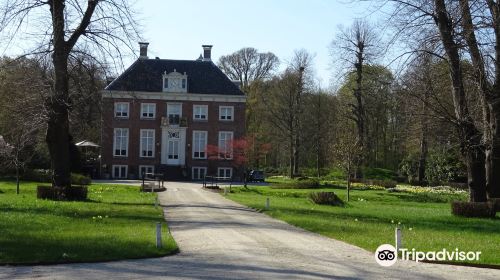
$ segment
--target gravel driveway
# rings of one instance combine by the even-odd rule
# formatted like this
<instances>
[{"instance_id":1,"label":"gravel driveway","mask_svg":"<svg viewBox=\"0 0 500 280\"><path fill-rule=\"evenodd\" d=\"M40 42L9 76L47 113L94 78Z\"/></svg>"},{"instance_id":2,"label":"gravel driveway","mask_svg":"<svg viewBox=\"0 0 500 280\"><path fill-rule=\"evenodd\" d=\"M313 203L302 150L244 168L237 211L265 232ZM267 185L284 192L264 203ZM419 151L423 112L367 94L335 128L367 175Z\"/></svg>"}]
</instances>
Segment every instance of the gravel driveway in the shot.
<instances>
[{"instance_id":1,"label":"gravel driveway","mask_svg":"<svg viewBox=\"0 0 500 280\"><path fill-rule=\"evenodd\" d=\"M200 189L200 184L186 183L168 183L166 192L160 194L161 203L165 206L165 213L173 235L180 248L180 254L161 258L90 264L78 264L28 267L0 267L0 279L6 279L500 279L500 270L404 262L400 261L390 268L381 267L374 261L373 254L357 247L302 230L254 211L224 198L221 195Z\"/></svg>"}]
</instances>

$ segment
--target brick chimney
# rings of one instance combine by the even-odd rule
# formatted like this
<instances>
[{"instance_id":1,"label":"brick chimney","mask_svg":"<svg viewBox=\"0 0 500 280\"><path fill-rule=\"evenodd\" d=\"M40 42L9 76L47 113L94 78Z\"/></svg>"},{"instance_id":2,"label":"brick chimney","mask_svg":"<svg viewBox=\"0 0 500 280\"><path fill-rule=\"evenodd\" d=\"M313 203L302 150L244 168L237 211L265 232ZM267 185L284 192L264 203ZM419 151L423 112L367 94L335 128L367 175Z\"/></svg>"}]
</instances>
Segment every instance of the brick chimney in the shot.
<instances>
[{"instance_id":1,"label":"brick chimney","mask_svg":"<svg viewBox=\"0 0 500 280\"><path fill-rule=\"evenodd\" d=\"M147 51L149 43L147 42L139 42L140 50L140 54L139 58L142 59L146 59L148 58Z\"/></svg>"},{"instance_id":2,"label":"brick chimney","mask_svg":"<svg viewBox=\"0 0 500 280\"><path fill-rule=\"evenodd\" d=\"M203 54L203 61L211 61L211 50L213 46L214 45L202 45L204 51Z\"/></svg>"}]
</instances>

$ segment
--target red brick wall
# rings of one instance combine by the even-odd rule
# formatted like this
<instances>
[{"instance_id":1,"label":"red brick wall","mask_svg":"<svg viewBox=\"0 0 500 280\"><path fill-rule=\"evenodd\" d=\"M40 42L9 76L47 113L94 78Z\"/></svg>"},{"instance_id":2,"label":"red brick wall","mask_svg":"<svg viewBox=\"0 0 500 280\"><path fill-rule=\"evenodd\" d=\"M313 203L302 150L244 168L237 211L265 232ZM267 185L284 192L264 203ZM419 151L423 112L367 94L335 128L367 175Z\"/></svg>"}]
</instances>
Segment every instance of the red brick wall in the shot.
<instances>
[{"instance_id":1,"label":"red brick wall","mask_svg":"<svg viewBox=\"0 0 500 280\"><path fill-rule=\"evenodd\" d=\"M208 174L215 174L218 167L234 167L232 161L213 161L192 159L192 130L199 130L208 131L208 144L218 146L218 131L233 131L233 139L239 139L245 136L245 103L219 102L175 101L156 100L124 99L103 98L103 119L101 147L102 145L102 164L107 166L107 171L103 169L103 173L112 173L111 166L121 164L129 166L129 173L138 174L139 165L153 165L158 166L161 162L161 139L162 134L161 121L161 117L166 116L167 102L178 103L182 103L182 117L186 117L188 121L186 133L186 165L190 171L192 166L209 167ZM129 136L128 157L113 157L113 138L114 128L129 128ZM140 140L140 129L155 129L155 158L139 158ZM141 111L141 103L156 103L156 116L154 120L149 120L141 119L140 115ZM114 118L114 102L129 102L129 119ZM193 121L193 105L208 105L208 121ZM219 106L234 106L234 121L219 121ZM241 178L242 174L241 167L239 170L233 169L233 175Z\"/></svg>"}]
</instances>

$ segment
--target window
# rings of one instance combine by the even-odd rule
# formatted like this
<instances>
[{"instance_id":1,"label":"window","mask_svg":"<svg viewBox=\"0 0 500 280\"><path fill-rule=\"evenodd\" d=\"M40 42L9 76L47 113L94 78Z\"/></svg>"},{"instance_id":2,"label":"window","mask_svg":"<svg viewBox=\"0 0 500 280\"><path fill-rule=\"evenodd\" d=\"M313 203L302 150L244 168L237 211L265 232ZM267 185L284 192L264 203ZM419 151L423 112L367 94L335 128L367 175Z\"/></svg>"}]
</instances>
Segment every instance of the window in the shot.
<instances>
[{"instance_id":1,"label":"window","mask_svg":"<svg viewBox=\"0 0 500 280\"><path fill-rule=\"evenodd\" d=\"M140 132L140 157L154 157L154 146L155 130L153 129L141 129Z\"/></svg>"},{"instance_id":2,"label":"window","mask_svg":"<svg viewBox=\"0 0 500 280\"><path fill-rule=\"evenodd\" d=\"M180 118L182 114L182 104L176 103L170 103L168 104L167 105L167 112L168 120L170 125L178 125L180 122Z\"/></svg>"},{"instance_id":3,"label":"window","mask_svg":"<svg viewBox=\"0 0 500 280\"><path fill-rule=\"evenodd\" d=\"M113 165L113 175L112 173L113 178L118 179L126 179L127 177L128 166L126 165Z\"/></svg>"},{"instance_id":4,"label":"window","mask_svg":"<svg viewBox=\"0 0 500 280\"><path fill-rule=\"evenodd\" d=\"M156 108L156 104L152 103L142 103L141 106L141 118L146 119L153 119L155 118Z\"/></svg>"},{"instance_id":5,"label":"window","mask_svg":"<svg viewBox=\"0 0 500 280\"><path fill-rule=\"evenodd\" d=\"M207 155L206 155L207 135L207 131L193 131L193 158L200 159L206 159Z\"/></svg>"},{"instance_id":6,"label":"window","mask_svg":"<svg viewBox=\"0 0 500 280\"><path fill-rule=\"evenodd\" d=\"M207 168L205 167L193 167L192 170L192 179L195 180L201 180L205 178Z\"/></svg>"},{"instance_id":7,"label":"window","mask_svg":"<svg viewBox=\"0 0 500 280\"><path fill-rule=\"evenodd\" d=\"M187 83L187 73L185 72L183 73L177 72L175 68L174 71L169 73L165 71L163 74L163 92L165 92L186 93L188 84Z\"/></svg>"},{"instance_id":8,"label":"window","mask_svg":"<svg viewBox=\"0 0 500 280\"><path fill-rule=\"evenodd\" d=\"M218 144L219 152L219 157L223 159L232 159L232 148L233 132L224 131L220 131L219 134L219 146Z\"/></svg>"},{"instance_id":9,"label":"window","mask_svg":"<svg viewBox=\"0 0 500 280\"><path fill-rule=\"evenodd\" d=\"M150 165L140 165L139 168L139 175L142 180L143 177L143 173L145 177L150 179L154 177L154 166Z\"/></svg>"},{"instance_id":10,"label":"window","mask_svg":"<svg viewBox=\"0 0 500 280\"><path fill-rule=\"evenodd\" d=\"M169 140L168 143L168 154L167 152L168 159L179 159L179 140Z\"/></svg>"},{"instance_id":11,"label":"window","mask_svg":"<svg viewBox=\"0 0 500 280\"><path fill-rule=\"evenodd\" d=\"M219 109L219 120L230 121L234 120L233 119L233 115L234 107L232 106L220 106Z\"/></svg>"},{"instance_id":12,"label":"window","mask_svg":"<svg viewBox=\"0 0 500 280\"><path fill-rule=\"evenodd\" d=\"M128 154L128 140L129 132L128 128L115 128L114 131L114 156L122 156L126 157Z\"/></svg>"},{"instance_id":13,"label":"window","mask_svg":"<svg viewBox=\"0 0 500 280\"><path fill-rule=\"evenodd\" d=\"M129 116L129 103L119 102L120 103L115 103L115 117L122 118L128 118Z\"/></svg>"},{"instance_id":14,"label":"window","mask_svg":"<svg viewBox=\"0 0 500 280\"><path fill-rule=\"evenodd\" d=\"M218 177L232 178L232 168L218 168Z\"/></svg>"},{"instance_id":15,"label":"window","mask_svg":"<svg viewBox=\"0 0 500 280\"><path fill-rule=\"evenodd\" d=\"M193 119L196 120L207 120L208 118L208 105L194 105L193 108Z\"/></svg>"}]
</instances>

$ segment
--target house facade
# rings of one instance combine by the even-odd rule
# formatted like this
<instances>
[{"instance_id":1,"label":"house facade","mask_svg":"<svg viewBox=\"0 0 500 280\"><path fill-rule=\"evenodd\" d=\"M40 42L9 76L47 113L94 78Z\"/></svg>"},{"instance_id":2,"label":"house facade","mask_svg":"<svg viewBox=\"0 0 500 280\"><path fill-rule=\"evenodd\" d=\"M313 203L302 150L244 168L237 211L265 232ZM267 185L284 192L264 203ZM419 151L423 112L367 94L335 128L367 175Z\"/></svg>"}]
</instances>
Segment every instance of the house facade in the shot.
<instances>
[{"instance_id":1,"label":"house facade","mask_svg":"<svg viewBox=\"0 0 500 280\"><path fill-rule=\"evenodd\" d=\"M246 97L237 84L231 81L211 60L211 45L203 45L203 55L194 60L149 59L147 53L148 43L140 43L140 57L124 72L102 91L103 106L101 173L105 177L120 179L125 178L133 179L142 177L143 173L164 174L167 179L178 180L202 180L205 175L224 177L231 177L235 180L241 180L243 175L243 167L237 165L232 155L232 143L244 137L245 129L245 109ZM216 147L217 152L223 151L223 156L210 156L208 147Z\"/></svg>"}]
</instances>

